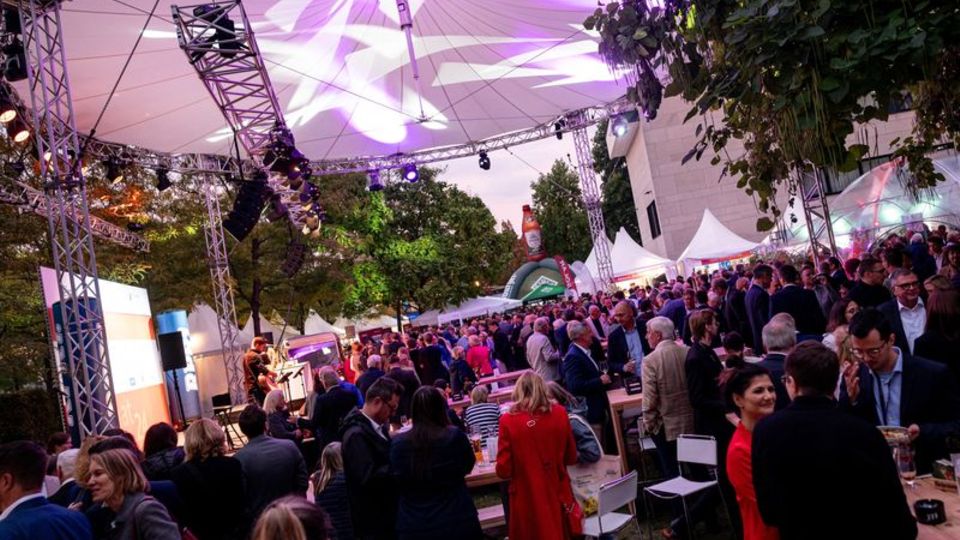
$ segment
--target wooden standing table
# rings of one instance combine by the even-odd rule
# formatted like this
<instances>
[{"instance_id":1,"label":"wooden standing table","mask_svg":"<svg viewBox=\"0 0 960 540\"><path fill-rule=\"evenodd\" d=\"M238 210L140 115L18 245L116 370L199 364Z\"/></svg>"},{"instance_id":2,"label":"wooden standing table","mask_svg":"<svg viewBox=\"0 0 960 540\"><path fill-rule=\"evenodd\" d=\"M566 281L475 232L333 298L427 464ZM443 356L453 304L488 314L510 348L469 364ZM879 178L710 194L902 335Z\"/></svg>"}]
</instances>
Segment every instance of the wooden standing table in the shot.
<instances>
[{"instance_id":1,"label":"wooden standing table","mask_svg":"<svg viewBox=\"0 0 960 540\"><path fill-rule=\"evenodd\" d=\"M510 400L513 390L513 386L502 388L490 393L487 400L490 402L499 404ZM469 397L465 397L457 401L448 400L448 404L450 408L459 413L463 409L470 405L471 401Z\"/></svg>"},{"instance_id":2,"label":"wooden standing table","mask_svg":"<svg viewBox=\"0 0 960 540\"><path fill-rule=\"evenodd\" d=\"M624 441L620 416L621 412L626 409L632 407L639 407L642 403L642 393L638 393L633 395L629 395L624 388L618 388L607 392L617 449L621 464L621 474L626 474L628 469L625 442Z\"/></svg>"},{"instance_id":3,"label":"wooden standing table","mask_svg":"<svg viewBox=\"0 0 960 540\"><path fill-rule=\"evenodd\" d=\"M511 382L516 380L525 373L532 370L526 369L528 370L513 371L500 374L487 376L479 379L477 384L482 385L497 383Z\"/></svg>"},{"instance_id":4,"label":"wooden standing table","mask_svg":"<svg viewBox=\"0 0 960 540\"><path fill-rule=\"evenodd\" d=\"M935 488L933 477L923 477L916 480L914 490L904 484L904 488L908 504L913 512L913 503L921 499L937 499L943 501L947 518L947 522L934 526L930 525L918 524L918 540L960 540L960 496L956 491L948 492Z\"/></svg>"}]
</instances>

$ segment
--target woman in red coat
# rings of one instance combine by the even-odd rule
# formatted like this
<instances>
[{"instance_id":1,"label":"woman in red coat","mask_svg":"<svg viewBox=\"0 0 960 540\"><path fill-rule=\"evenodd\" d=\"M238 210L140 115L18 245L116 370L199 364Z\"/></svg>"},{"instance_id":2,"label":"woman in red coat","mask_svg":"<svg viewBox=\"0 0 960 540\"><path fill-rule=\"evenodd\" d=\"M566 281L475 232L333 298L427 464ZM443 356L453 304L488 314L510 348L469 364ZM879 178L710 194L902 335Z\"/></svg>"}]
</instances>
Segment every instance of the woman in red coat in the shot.
<instances>
[{"instance_id":1,"label":"woman in red coat","mask_svg":"<svg viewBox=\"0 0 960 540\"><path fill-rule=\"evenodd\" d=\"M551 402L545 383L540 376L528 371L517 380L512 397L515 403L508 414L500 416L499 438L496 471L499 477L509 481L509 539L516 540L566 539L571 538L562 506L573 504L574 498L566 466L577 463L576 447L565 408Z\"/></svg>"},{"instance_id":2,"label":"woman in red coat","mask_svg":"<svg viewBox=\"0 0 960 540\"><path fill-rule=\"evenodd\" d=\"M726 458L727 474L735 492L743 523L744 540L779 540L778 530L765 524L762 520L758 507L755 489L752 479L752 431L759 420L773 413L776 400L776 392L769 373L765 368L747 363L743 368L729 370L721 376L725 380L723 392L728 402L732 401L739 411L741 420L729 444Z\"/></svg>"}]
</instances>

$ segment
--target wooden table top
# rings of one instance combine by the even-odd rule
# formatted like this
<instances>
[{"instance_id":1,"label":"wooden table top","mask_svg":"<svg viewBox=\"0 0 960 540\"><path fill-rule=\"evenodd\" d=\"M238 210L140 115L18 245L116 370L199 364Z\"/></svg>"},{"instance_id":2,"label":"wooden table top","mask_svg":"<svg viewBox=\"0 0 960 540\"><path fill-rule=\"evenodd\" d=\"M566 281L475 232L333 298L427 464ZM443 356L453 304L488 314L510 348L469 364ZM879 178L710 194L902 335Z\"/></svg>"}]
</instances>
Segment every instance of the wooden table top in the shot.
<instances>
[{"instance_id":1,"label":"wooden table top","mask_svg":"<svg viewBox=\"0 0 960 540\"><path fill-rule=\"evenodd\" d=\"M496 474L495 469L495 464L484 462L475 464L473 471L465 477L467 487L471 488L489 485L496 484L502 481Z\"/></svg>"},{"instance_id":2,"label":"wooden table top","mask_svg":"<svg viewBox=\"0 0 960 540\"><path fill-rule=\"evenodd\" d=\"M609 390L607 393L611 409L618 410L633 406L639 406L642 402L642 393L631 395L628 394L624 388L616 388L618 389Z\"/></svg>"},{"instance_id":3,"label":"wooden table top","mask_svg":"<svg viewBox=\"0 0 960 540\"><path fill-rule=\"evenodd\" d=\"M489 402L496 403L501 403L510 399L513 391L513 386L509 387L501 388L490 393L488 397ZM455 410L460 410L470 405L471 403L469 396L468 396L456 401L448 400L449 407Z\"/></svg>"},{"instance_id":4,"label":"wooden table top","mask_svg":"<svg viewBox=\"0 0 960 540\"><path fill-rule=\"evenodd\" d=\"M913 512L914 502L921 499L937 499L943 501L947 517L947 522L934 526L930 525L918 524L918 540L960 540L960 496L956 491L948 492L935 488L933 477L923 477L916 480L914 490L904 484L904 488L908 504Z\"/></svg>"}]
</instances>

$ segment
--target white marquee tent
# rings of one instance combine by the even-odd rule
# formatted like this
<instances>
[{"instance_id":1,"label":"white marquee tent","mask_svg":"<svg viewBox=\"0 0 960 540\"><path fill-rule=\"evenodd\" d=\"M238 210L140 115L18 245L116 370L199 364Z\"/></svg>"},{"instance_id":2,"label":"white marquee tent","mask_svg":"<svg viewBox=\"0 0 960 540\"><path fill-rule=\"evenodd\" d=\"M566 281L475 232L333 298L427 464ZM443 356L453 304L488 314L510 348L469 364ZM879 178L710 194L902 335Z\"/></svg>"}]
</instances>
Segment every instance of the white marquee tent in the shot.
<instances>
[{"instance_id":1,"label":"white marquee tent","mask_svg":"<svg viewBox=\"0 0 960 540\"><path fill-rule=\"evenodd\" d=\"M311 335L330 332L334 333L342 337L346 335L346 331L342 328L336 326L328 322L317 314L316 312L311 311L304 325L304 335Z\"/></svg>"},{"instance_id":2,"label":"white marquee tent","mask_svg":"<svg viewBox=\"0 0 960 540\"><path fill-rule=\"evenodd\" d=\"M708 207L704 211L700 225L690 242L678 258L678 262L682 262L685 268L685 272L690 273L694 266L738 258L746 256L760 245L756 243L743 238L736 234L720 222Z\"/></svg>"},{"instance_id":3,"label":"white marquee tent","mask_svg":"<svg viewBox=\"0 0 960 540\"><path fill-rule=\"evenodd\" d=\"M493 313L502 313L522 306L522 301L517 299L513 299L496 296L482 296L464 302L457 306L448 306L437 316L437 324L445 324L454 321L476 317L489 315Z\"/></svg>"},{"instance_id":4,"label":"white marquee tent","mask_svg":"<svg viewBox=\"0 0 960 540\"><path fill-rule=\"evenodd\" d=\"M281 339L281 331L283 331L283 339L300 334L293 326L288 324L284 329L284 324L275 325L261 315L260 320L260 326L261 334L271 332L275 341ZM255 336L254 331L254 322L251 315L238 335L238 342L241 347L248 347Z\"/></svg>"},{"instance_id":5,"label":"white marquee tent","mask_svg":"<svg viewBox=\"0 0 960 540\"><path fill-rule=\"evenodd\" d=\"M333 325L344 330L351 326L355 327L355 331L359 333L369 330L382 329L390 329L398 331L395 317L379 314L381 315L371 315L368 317L360 319L349 319L342 317L337 318Z\"/></svg>"},{"instance_id":6,"label":"white marquee tent","mask_svg":"<svg viewBox=\"0 0 960 540\"><path fill-rule=\"evenodd\" d=\"M636 243L622 227L617 233L613 242L608 242L613 273L613 282L621 282L634 280L648 274L665 272L674 265L673 261L655 254ZM598 268L594 248L584 264L589 273L580 282L585 283L592 280L592 276L598 275Z\"/></svg>"}]
</instances>

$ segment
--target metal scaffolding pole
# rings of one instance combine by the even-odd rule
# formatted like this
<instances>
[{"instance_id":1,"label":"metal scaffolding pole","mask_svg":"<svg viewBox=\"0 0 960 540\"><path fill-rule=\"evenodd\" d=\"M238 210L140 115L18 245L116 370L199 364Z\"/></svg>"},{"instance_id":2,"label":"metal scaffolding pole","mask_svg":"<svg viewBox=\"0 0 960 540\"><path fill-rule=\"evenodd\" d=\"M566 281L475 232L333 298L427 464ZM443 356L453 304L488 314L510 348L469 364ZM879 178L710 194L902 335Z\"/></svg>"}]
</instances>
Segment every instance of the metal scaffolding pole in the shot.
<instances>
[{"instance_id":1,"label":"metal scaffolding pole","mask_svg":"<svg viewBox=\"0 0 960 540\"><path fill-rule=\"evenodd\" d=\"M819 266L825 249L834 256L837 252L835 239L827 201L823 171L818 168L811 172L802 173L800 179L800 193L803 207L804 217L809 236L815 263Z\"/></svg>"},{"instance_id":2,"label":"metal scaffolding pole","mask_svg":"<svg viewBox=\"0 0 960 540\"><path fill-rule=\"evenodd\" d=\"M590 230L596 256L599 276L593 276L599 288L607 289L613 285L613 272L609 249L609 242L606 232L604 219L601 207L601 201L592 154L592 148L586 130L587 123L582 112L577 112L570 115L568 123L577 127L572 131L577 159L577 166L581 187L583 200L587 213Z\"/></svg>"},{"instance_id":3,"label":"metal scaffolding pole","mask_svg":"<svg viewBox=\"0 0 960 540\"><path fill-rule=\"evenodd\" d=\"M119 426L117 410L100 297L97 268L85 182L78 160L79 144L66 66L59 2L27 1L19 2L19 9L33 114L34 138L39 156L49 154L51 158L41 172L44 190L53 262L59 287L61 324L57 330L61 370L69 376L73 396L69 411L70 421L75 421L81 437L100 433Z\"/></svg>"},{"instance_id":4,"label":"metal scaffolding pole","mask_svg":"<svg viewBox=\"0 0 960 540\"><path fill-rule=\"evenodd\" d=\"M242 350L238 341L239 330L237 325L234 298L227 251L222 225L219 197L214 181L215 177L206 173L203 184L204 197L207 213L207 221L204 228L207 251L207 259L211 277L221 345L221 352L226 372L228 385L232 403L238 405L247 401L244 383L242 360Z\"/></svg>"}]
</instances>

